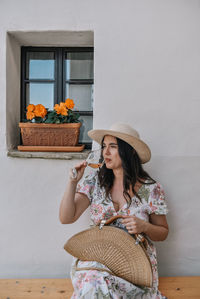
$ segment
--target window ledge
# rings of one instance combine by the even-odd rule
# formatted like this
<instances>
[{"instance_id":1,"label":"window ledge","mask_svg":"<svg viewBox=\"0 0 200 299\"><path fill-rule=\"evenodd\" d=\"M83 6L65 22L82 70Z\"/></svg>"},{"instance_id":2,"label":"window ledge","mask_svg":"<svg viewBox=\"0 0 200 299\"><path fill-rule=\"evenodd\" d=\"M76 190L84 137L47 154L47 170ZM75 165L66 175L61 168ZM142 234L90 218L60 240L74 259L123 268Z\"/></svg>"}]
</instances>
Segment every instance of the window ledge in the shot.
<instances>
[{"instance_id":1,"label":"window ledge","mask_svg":"<svg viewBox=\"0 0 200 299\"><path fill-rule=\"evenodd\" d=\"M15 150L10 150L7 152L7 156L9 157L16 158L29 158L46 159L50 159L69 160L78 159L82 160L86 159L90 150L84 150L81 152L26 152Z\"/></svg>"}]
</instances>

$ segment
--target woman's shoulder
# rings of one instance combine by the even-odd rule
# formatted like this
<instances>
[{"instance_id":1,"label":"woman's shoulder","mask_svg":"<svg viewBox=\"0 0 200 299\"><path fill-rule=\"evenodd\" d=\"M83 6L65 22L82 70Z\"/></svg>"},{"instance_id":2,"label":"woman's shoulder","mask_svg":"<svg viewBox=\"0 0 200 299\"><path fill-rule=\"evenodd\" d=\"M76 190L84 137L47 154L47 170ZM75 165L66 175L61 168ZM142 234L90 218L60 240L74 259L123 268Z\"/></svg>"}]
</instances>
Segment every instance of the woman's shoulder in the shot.
<instances>
[{"instance_id":1,"label":"woman's shoulder","mask_svg":"<svg viewBox=\"0 0 200 299\"><path fill-rule=\"evenodd\" d=\"M153 181L155 182L150 183L152 182L146 184L147 187L148 185L151 191L157 191L155 190L159 191L163 191L164 193L163 185L158 181Z\"/></svg>"},{"instance_id":2,"label":"woman's shoulder","mask_svg":"<svg viewBox=\"0 0 200 299\"><path fill-rule=\"evenodd\" d=\"M138 192L139 198L140 196L141 203L145 208L146 211L149 215L155 213L153 214L160 215L166 215L168 212L167 203L166 205L165 195L163 187L160 182L154 181L156 182L149 182L145 181L141 186Z\"/></svg>"},{"instance_id":3,"label":"woman's shoulder","mask_svg":"<svg viewBox=\"0 0 200 299\"><path fill-rule=\"evenodd\" d=\"M162 184L158 181L155 181L155 182L148 184L150 190L154 195L157 194L157 195L161 193L164 193L164 189Z\"/></svg>"},{"instance_id":4,"label":"woman's shoulder","mask_svg":"<svg viewBox=\"0 0 200 299\"><path fill-rule=\"evenodd\" d=\"M155 199L161 197L161 196L164 197L164 191L163 187L160 182L156 181L153 182L149 180L145 180L143 184L141 184L141 186L138 192L139 196L149 202L150 198L154 198Z\"/></svg>"},{"instance_id":5,"label":"woman's shoulder","mask_svg":"<svg viewBox=\"0 0 200 299\"><path fill-rule=\"evenodd\" d=\"M167 204L166 202L165 193L163 187L160 182L156 182L150 185L149 186L149 195L147 201L148 204L150 209L150 214L154 213L157 215L166 215L168 212Z\"/></svg>"}]
</instances>

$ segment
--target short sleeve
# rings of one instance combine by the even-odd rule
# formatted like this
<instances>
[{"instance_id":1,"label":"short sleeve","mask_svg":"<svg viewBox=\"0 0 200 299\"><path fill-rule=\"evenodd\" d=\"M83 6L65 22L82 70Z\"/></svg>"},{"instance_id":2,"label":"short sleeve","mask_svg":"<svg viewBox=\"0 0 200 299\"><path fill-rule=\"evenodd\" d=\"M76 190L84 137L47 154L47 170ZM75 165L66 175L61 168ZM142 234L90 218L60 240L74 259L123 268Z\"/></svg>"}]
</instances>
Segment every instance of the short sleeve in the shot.
<instances>
[{"instance_id":1,"label":"short sleeve","mask_svg":"<svg viewBox=\"0 0 200 299\"><path fill-rule=\"evenodd\" d=\"M160 183L156 183L153 185L153 189L151 190L148 202L149 206L149 214L155 213L157 215L166 215L168 212L168 210L166 202L165 195L162 185Z\"/></svg>"},{"instance_id":2,"label":"short sleeve","mask_svg":"<svg viewBox=\"0 0 200 299\"><path fill-rule=\"evenodd\" d=\"M92 201L93 196L95 185L96 185L97 175L97 174L93 172L85 176L83 180L77 185L76 192L82 193L86 195L90 201L91 203Z\"/></svg>"}]
</instances>

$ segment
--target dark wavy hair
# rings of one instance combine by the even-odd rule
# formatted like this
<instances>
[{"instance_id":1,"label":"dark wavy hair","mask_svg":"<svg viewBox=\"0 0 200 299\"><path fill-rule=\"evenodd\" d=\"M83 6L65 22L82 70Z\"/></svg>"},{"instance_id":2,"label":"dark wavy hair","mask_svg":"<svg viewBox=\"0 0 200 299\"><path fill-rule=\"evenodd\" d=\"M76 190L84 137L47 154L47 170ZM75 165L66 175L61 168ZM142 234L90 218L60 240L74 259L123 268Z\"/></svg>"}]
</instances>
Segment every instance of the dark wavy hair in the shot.
<instances>
[{"instance_id":1,"label":"dark wavy hair","mask_svg":"<svg viewBox=\"0 0 200 299\"><path fill-rule=\"evenodd\" d=\"M131 197L128 192L131 185L133 193L141 200L140 196L138 194L134 189L136 182L139 182L143 184L152 184L156 182L153 178L151 178L147 172L143 168L139 156L134 148L130 145L124 141L116 137L118 146L118 152L122 162L122 166L124 171L123 178L123 195L129 206L131 202ZM105 188L106 194L108 196L110 192L114 182L114 174L112 169L108 169L104 163L98 173L99 180L100 186ZM101 153L100 161L103 161L103 154ZM103 153L103 144L104 138L101 145Z\"/></svg>"}]
</instances>

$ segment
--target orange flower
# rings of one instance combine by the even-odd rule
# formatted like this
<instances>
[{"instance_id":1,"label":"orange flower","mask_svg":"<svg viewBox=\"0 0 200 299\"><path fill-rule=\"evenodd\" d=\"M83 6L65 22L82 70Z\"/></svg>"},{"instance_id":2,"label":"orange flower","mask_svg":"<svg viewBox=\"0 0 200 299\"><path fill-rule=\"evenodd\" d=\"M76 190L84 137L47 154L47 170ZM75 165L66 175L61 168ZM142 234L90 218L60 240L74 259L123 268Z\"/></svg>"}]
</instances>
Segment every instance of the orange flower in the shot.
<instances>
[{"instance_id":1,"label":"orange flower","mask_svg":"<svg viewBox=\"0 0 200 299\"><path fill-rule=\"evenodd\" d=\"M35 106L35 108L34 112L36 117L40 117L44 118L47 113L47 111L45 107L41 104L39 104Z\"/></svg>"},{"instance_id":2,"label":"orange flower","mask_svg":"<svg viewBox=\"0 0 200 299\"><path fill-rule=\"evenodd\" d=\"M68 115L68 112L66 111L68 111L66 107L65 103L61 102L59 106L59 104L57 104L54 106L54 110L58 113L56 114L60 114L66 116Z\"/></svg>"},{"instance_id":3,"label":"orange flower","mask_svg":"<svg viewBox=\"0 0 200 299\"><path fill-rule=\"evenodd\" d=\"M67 98L65 102L66 107L69 109L73 109L75 105L73 100L69 98Z\"/></svg>"},{"instance_id":4,"label":"orange flower","mask_svg":"<svg viewBox=\"0 0 200 299\"><path fill-rule=\"evenodd\" d=\"M32 120L35 116L35 115L32 111L28 111L26 114L26 118L29 120Z\"/></svg>"},{"instance_id":5,"label":"orange flower","mask_svg":"<svg viewBox=\"0 0 200 299\"><path fill-rule=\"evenodd\" d=\"M31 104L29 104L27 108L28 113L29 112L33 112L35 108L35 105Z\"/></svg>"}]
</instances>

